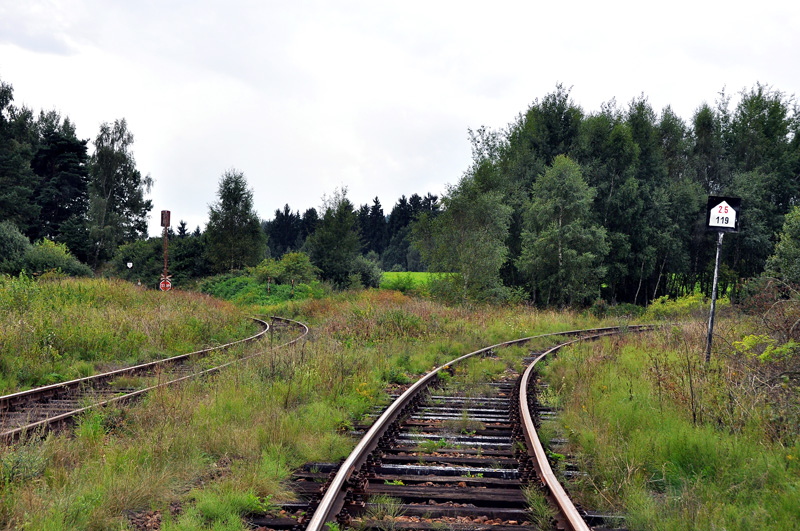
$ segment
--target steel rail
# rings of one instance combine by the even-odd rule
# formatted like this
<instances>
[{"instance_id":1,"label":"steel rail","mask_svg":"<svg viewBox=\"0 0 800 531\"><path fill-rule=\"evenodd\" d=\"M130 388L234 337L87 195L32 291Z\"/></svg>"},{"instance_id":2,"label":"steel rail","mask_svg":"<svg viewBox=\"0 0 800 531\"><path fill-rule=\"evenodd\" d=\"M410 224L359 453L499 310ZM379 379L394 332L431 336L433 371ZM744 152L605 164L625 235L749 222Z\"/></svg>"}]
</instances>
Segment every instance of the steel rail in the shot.
<instances>
[{"instance_id":1,"label":"steel rail","mask_svg":"<svg viewBox=\"0 0 800 531\"><path fill-rule=\"evenodd\" d=\"M269 324L262 320L253 318L263 328L259 333L243 339L217 346L189 353L182 354L109 372L35 388L6 395L0 397L0 412L6 411L19 404L38 400L38 399L96 383L100 383L118 376L142 372L153 369L160 365L167 365L179 362L217 350L226 349L242 343L253 341L261 337L269 331Z\"/></svg>"},{"instance_id":2,"label":"steel rail","mask_svg":"<svg viewBox=\"0 0 800 531\"><path fill-rule=\"evenodd\" d=\"M409 404L416 395L429 385L438 374L450 366L477 355L490 352L494 349L526 343L536 339L551 337L587 334L597 334L618 332L622 327L606 327L600 328L550 333L503 342L468 353L432 370L411 386L391 404L373 424L341 466L329 485L307 526L305 531L322 531L327 522L332 521L344 505L344 488L352 475L366 460L368 456L377 446L380 438L391 423L395 421L405 406ZM637 331L653 329L653 325L632 325L626 329Z\"/></svg>"},{"instance_id":3,"label":"steel rail","mask_svg":"<svg viewBox=\"0 0 800 531\"><path fill-rule=\"evenodd\" d=\"M555 346L541 354L527 367L522 377L519 394L520 415L529 455L533 452L533 464L543 485L549 489L551 500L555 503L570 529L577 531L589 531L590 529L556 477L549 463L545 450L538 437L528 403L528 385L536 364L548 355L557 351L564 347L586 339L594 339L611 333L604 333L584 338L580 338Z\"/></svg>"},{"instance_id":4,"label":"steel rail","mask_svg":"<svg viewBox=\"0 0 800 531\"><path fill-rule=\"evenodd\" d=\"M156 367L162 364L170 364L186 360L190 357L208 353L217 350L226 349L236 345L257 340L270 330L269 324L260 319L252 318L264 327L262 331L250 337L215 347L114 371L95 376L16 393L7 397L23 395L29 397L25 402L35 401L36 397L49 396L72 389L81 387L88 382L95 383L103 383L109 379L117 376L142 372ZM12 441L29 432L66 422L78 415L91 409L111 404L121 404L138 398L143 395L156 389L176 384L187 380L219 371L231 365L254 358L264 354L260 352L218 366L142 389L97 402L91 405L57 415L1 433L0 440L6 441ZM273 350L289 346L303 339L309 333L309 328L303 323L289 319L273 316L272 320L279 320L301 328L304 332L294 339L271 348ZM37 396L36 391L42 392Z\"/></svg>"}]
</instances>

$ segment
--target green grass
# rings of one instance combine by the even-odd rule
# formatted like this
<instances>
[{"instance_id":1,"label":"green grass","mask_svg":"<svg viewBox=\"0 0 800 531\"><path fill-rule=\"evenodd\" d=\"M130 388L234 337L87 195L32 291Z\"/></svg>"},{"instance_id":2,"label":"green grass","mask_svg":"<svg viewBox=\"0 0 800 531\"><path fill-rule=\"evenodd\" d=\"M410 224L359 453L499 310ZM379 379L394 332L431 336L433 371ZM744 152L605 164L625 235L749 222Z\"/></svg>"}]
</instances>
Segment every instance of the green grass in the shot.
<instances>
[{"instance_id":1,"label":"green grass","mask_svg":"<svg viewBox=\"0 0 800 531\"><path fill-rule=\"evenodd\" d=\"M296 284L293 290L290 284L261 283L253 276L242 273L220 275L203 280L198 285L201 292L242 305L271 305L293 300L301 300L309 298L319 298L328 293L328 289L319 282L315 281L310 284Z\"/></svg>"},{"instance_id":2,"label":"green grass","mask_svg":"<svg viewBox=\"0 0 800 531\"><path fill-rule=\"evenodd\" d=\"M643 338L630 335L626 340L611 340L578 346L560 354L547 368L545 375L563 407L561 425L589 476L572 484L584 506L626 513L628 527L638 529L795 529L800 518L800 467L797 463L798 447L797 434L778 440L769 438L770 424L781 421L773 417L764 391L748 387L735 358L719 359L706 369L700 362L703 342L702 325Z\"/></svg>"},{"instance_id":3,"label":"green grass","mask_svg":"<svg viewBox=\"0 0 800 531\"><path fill-rule=\"evenodd\" d=\"M526 336L560 327L596 326L600 322L582 315L539 311L528 308L466 307L450 308L431 301L408 297L396 291L373 290L343 293L320 299L290 300L278 305L249 307L247 311L258 311L296 318L311 324L315 339L284 351L268 352L256 345L246 347L263 355L210 378L155 392L129 409L94 412L81 419L73 434L52 434L42 442L0 449L5 483L0 491L0 529L125 529L127 511L167 510L171 503L182 503L183 515L167 519L166 529L244 529L238 515L262 503L290 499L283 484L293 468L309 461L335 461L348 454L355 442L346 435L347 429L384 398L388 383L414 379L452 358L503 339ZM484 371L495 372L515 361L503 359L478 364ZM200 295L212 307L228 307L218 301Z\"/></svg>"},{"instance_id":4,"label":"green grass","mask_svg":"<svg viewBox=\"0 0 800 531\"><path fill-rule=\"evenodd\" d=\"M427 290L428 283L433 274L426 272L384 272L381 279L380 288L385 289L397 290L404 293L409 292L414 292L425 293Z\"/></svg>"},{"instance_id":5,"label":"green grass","mask_svg":"<svg viewBox=\"0 0 800 531\"><path fill-rule=\"evenodd\" d=\"M81 279L59 278L48 281L37 281L24 277L0 276L0 393L49 384L89 375L104 369L137 363L192 351L252 335L258 329L240 308L196 294L179 291L164 293L139 288L128 282L104 279Z\"/></svg>"}]
</instances>

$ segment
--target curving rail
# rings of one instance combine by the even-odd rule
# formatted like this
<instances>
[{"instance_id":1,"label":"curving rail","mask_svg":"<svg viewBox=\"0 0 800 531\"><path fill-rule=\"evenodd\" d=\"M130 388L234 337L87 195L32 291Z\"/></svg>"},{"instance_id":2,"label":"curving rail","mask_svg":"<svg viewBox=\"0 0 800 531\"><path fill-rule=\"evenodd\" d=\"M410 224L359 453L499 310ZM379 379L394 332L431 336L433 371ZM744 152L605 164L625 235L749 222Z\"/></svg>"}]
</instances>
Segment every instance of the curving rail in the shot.
<instances>
[{"instance_id":1,"label":"curving rail","mask_svg":"<svg viewBox=\"0 0 800 531\"><path fill-rule=\"evenodd\" d=\"M327 523L333 521L345 503L346 487L354 473L365 463L369 455L378 445L380 439L389 427L424 389L428 387L438 376L440 372L455 364L475 356L493 351L494 349L527 343L535 339L564 336L580 336L579 338L553 348L541 355L529 366L524 375L520 392L520 409L527 420L523 420L523 429L529 449L533 448L533 459L538 463L537 470L549 470L549 475L540 474L540 478L550 491L563 516L561 520L568 522L571 529L585 530L589 529L555 477L536 433L528 406L527 395L527 384L534 364L548 354L556 351L566 345L585 339L593 339L620 332L623 327L607 327L591 329L552 333L518 339L489 346L459 357L431 371L410 387L389 406L361 439L353 451L343 463L329 484L306 528L307 531L322 531ZM642 331L654 329L654 325L634 325L626 327L629 331ZM537 451L532 441L536 442L541 451ZM560 488L560 492L552 493Z\"/></svg>"},{"instance_id":2,"label":"curving rail","mask_svg":"<svg viewBox=\"0 0 800 531\"><path fill-rule=\"evenodd\" d=\"M578 531L589 531L589 527L585 522L553 472L548 460L544 447L541 443L535 428L528 401L528 384L536 364L550 354L556 352L564 347L586 339L596 339L602 335L594 335L560 344L546 351L537 357L526 369L521 379L519 400L522 425L529 453L532 449L534 459L532 460L543 486L547 487L550 499L558 508L560 517L568 523L568 528Z\"/></svg>"},{"instance_id":3,"label":"curving rail","mask_svg":"<svg viewBox=\"0 0 800 531\"><path fill-rule=\"evenodd\" d=\"M263 330L250 337L201 350L88 377L18 392L0 397L0 416L29 405L80 392L86 389L96 390L102 388L121 376L132 376L157 372L159 369L176 365L199 358L212 352L229 349L234 346L256 341L262 338L271 328L267 322L261 319L252 318ZM87 406L78 408L7 430L0 432L0 440L7 443L16 440L25 434L40 429L48 429L65 423L89 409L110 404L118 404L135 399L153 390L218 371L233 364L253 358L263 353L259 352L218 366L144 388L98 401ZM294 320L273 316L271 320L297 327L303 331L297 338L271 348L276 349L292 345L305 337L310 329L304 324Z\"/></svg>"}]
</instances>

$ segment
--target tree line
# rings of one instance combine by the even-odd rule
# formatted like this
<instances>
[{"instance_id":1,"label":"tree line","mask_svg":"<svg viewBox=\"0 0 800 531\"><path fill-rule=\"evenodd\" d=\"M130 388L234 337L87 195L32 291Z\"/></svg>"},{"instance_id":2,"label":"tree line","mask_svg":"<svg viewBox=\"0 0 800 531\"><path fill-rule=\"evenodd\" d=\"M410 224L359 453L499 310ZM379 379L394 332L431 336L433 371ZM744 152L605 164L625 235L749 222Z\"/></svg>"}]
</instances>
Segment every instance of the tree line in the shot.
<instances>
[{"instance_id":1,"label":"tree line","mask_svg":"<svg viewBox=\"0 0 800 531\"><path fill-rule=\"evenodd\" d=\"M411 225L423 212L431 215L437 213L439 209L438 196L428 193L424 196L415 193L409 197L401 196L387 216L378 197L374 198L371 205L363 204L356 208L346 197L346 190L337 190L331 198L323 198L324 208L323 217L328 208L338 209L345 200L353 215L352 228L358 240L357 249L363 254L369 254L384 270L405 271L414 271L425 270L419 252L411 246ZM316 231L320 224L321 218L315 208L309 208L301 215L299 211L293 212L287 203L283 208L275 210L273 219L261 222L263 229L268 238L269 251L272 256L279 257L287 252L303 250L308 237Z\"/></svg>"},{"instance_id":2,"label":"tree line","mask_svg":"<svg viewBox=\"0 0 800 531\"><path fill-rule=\"evenodd\" d=\"M3 234L10 234L8 227L12 226L31 241L46 239L60 244L79 260L96 267L113 256L119 244L146 236L148 215L152 208L152 202L146 198L153 180L137 171L131 148L134 139L124 119L102 124L94 142L94 153L88 155L87 140L77 138L74 124L56 111L34 113L30 108L13 105L13 87L0 79L0 220L8 224Z\"/></svg>"},{"instance_id":3,"label":"tree line","mask_svg":"<svg viewBox=\"0 0 800 531\"><path fill-rule=\"evenodd\" d=\"M529 300L544 306L586 305L598 300L643 304L663 295L674 296L710 289L714 255L713 235L705 231L704 208L707 194L742 197L740 232L725 239L721 286L737 294L741 279L760 275L777 250L787 256L780 234L787 215L797 203L800 171L800 118L794 98L763 84L740 92L737 104L722 90L714 104L702 103L687 123L667 107L657 114L643 94L622 107L613 100L588 113L575 103L562 85L532 104L504 129L494 131L483 127L471 132L472 163L441 199L431 194L402 196L387 214L377 196L371 204L353 205L344 188L323 199L322 208L296 212L287 204L269 220L260 219L254 209L253 194L243 173L232 168L221 175L217 201L210 207L207 227L190 232L184 221L170 231L170 272L178 282L260 264L268 276L282 257L299 251L307 255L321 278L337 286L374 285L382 270L441 271L434 290L453 299ZM89 157L86 140L76 138L74 125L55 111L35 113L14 106L11 86L0 82L0 221L5 222L0 241L15 226L29 241L52 240L95 269L106 263L113 273L131 279L156 277L163 267L161 238L146 238L146 219L153 205L145 196L153 180L137 171L131 149L133 138L124 119L102 124ZM6 247L19 249L21 240L9 237Z\"/></svg>"},{"instance_id":4,"label":"tree line","mask_svg":"<svg viewBox=\"0 0 800 531\"><path fill-rule=\"evenodd\" d=\"M32 248L29 242L50 241L59 245L42 248L60 254L50 262L62 264L64 253L97 270L103 266L123 277L150 283L162 268L162 238L147 238L147 218L154 206L146 197L154 180L138 171L132 151L134 137L123 118L101 125L90 156L87 139L78 139L74 123L56 111L38 112L14 104L13 86L0 80L0 219L4 224L0 233L0 249L5 250L0 272L15 272L33 267L46 268L48 261L25 259ZM181 219L176 230L168 229L170 271L180 281L251 266L269 257L279 258L291 251L313 252L306 242L320 228L330 231L344 213L343 204L352 207L344 190L337 193L333 216L309 208L302 216L287 205L270 220L259 220L254 210L252 193L243 174L232 168L221 175L218 201L210 208L207 229L190 231ZM410 223L422 212L436 212L437 196L413 194L408 200L403 195L387 217L377 196L372 205L353 208L344 223L350 236L336 242L335 249L321 250L328 243L323 235L316 236L314 254L319 262L335 263L334 271L320 269L323 278L344 286L356 263L367 269L422 269L419 254L410 246ZM68 270L85 274L89 271L74 265ZM367 266L359 257L368 253ZM341 255L335 261L326 255Z\"/></svg>"},{"instance_id":5,"label":"tree line","mask_svg":"<svg viewBox=\"0 0 800 531\"><path fill-rule=\"evenodd\" d=\"M707 294L711 284L715 248L712 235L705 230L705 205L708 194L742 197L740 232L727 238L723 251L722 286L738 290L741 279L760 275L772 254L786 215L797 202L800 182L800 116L794 98L763 84L741 92L735 107L724 90L714 105L700 104L688 124L667 107L657 114L643 95L620 108L613 100L588 113L572 101L569 90L562 86L534 103L504 130L471 130L473 161L459 182L443 197L444 212L435 218L422 217L414 229L414 240L432 271L450 272L450 295L462 298L526 298L543 305L587 304L596 300L644 304L662 295L677 296L700 289Z\"/></svg>"}]
</instances>

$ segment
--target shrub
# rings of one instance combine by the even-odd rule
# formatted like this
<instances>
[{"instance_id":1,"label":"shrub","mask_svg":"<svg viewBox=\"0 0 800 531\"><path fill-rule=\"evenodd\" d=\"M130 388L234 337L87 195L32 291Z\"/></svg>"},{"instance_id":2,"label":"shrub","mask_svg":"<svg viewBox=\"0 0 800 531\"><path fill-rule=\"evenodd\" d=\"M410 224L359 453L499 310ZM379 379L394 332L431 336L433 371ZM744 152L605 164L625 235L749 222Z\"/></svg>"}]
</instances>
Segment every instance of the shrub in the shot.
<instances>
[{"instance_id":1,"label":"shrub","mask_svg":"<svg viewBox=\"0 0 800 531\"><path fill-rule=\"evenodd\" d=\"M263 260L253 271L258 282L267 283L269 279L272 283L281 284L289 284L294 280L295 284L310 284L317 279L319 271L311 262L307 254L300 252L291 252L284 255L280 261L270 258Z\"/></svg>"},{"instance_id":2,"label":"shrub","mask_svg":"<svg viewBox=\"0 0 800 531\"><path fill-rule=\"evenodd\" d=\"M384 276L384 280L380 286L385 289L396 290L405 293L414 289L417 283L411 273L406 273L399 275L393 275L389 277Z\"/></svg>"},{"instance_id":3,"label":"shrub","mask_svg":"<svg viewBox=\"0 0 800 531\"><path fill-rule=\"evenodd\" d=\"M312 264L308 255L302 252L291 252L284 255L280 262L283 270L282 274L279 278L281 283L290 283L293 279L296 284L309 284L316 280L320 270Z\"/></svg>"},{"instance_id":4,"label":"shrub","mask_svg":"<svg viewBox=\"0 0 800 531\"><path fill-rule=\"evenodd\" d=\"M275 283L279 283L278 279L283 273L283 268L280 262L272 258L266 258L252 270L256 278L259 283L265 283L270 282Z\"/></svg>"},{"instance_id":5,"label":"shrub","mask_svg":"<svg viewBox=\"0 0 800 531\"><path fill-rule=\"evenodd\" d=\"M71 276L92 276L92 271L88 266L83 264L70 254L64 243L57 243L47 239L43 239L27 249L21 261L22 270L38 275L55 270L59 270L64 273Z\"/></svg>"},{"instance_id":6,"label":"shrub","mask_svg":"<svg viewBox=\"0 0 800 531\"><path fill-rule=\"evenodd\" d=\"M21 262L24 255L31 245L27 237L23 235L13 223L6 221L0 223L0 273L17 274L22 269Z\"/></svg>"},{"instance_id":7,"label":"shrub","mask_svg":"<svg viewBox=\"0 0 800 531\"><path fill-rule=\"evenodd\" d=\"M363 256L358 256L354 261L351 276L355 276L358 278L351 280L351 284L357 284L356 279L361 286L375 288L379 287L381 281L382 273L381 269L376 260Z\"/></svg>"}]
</instances>

